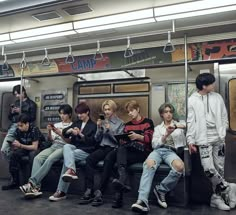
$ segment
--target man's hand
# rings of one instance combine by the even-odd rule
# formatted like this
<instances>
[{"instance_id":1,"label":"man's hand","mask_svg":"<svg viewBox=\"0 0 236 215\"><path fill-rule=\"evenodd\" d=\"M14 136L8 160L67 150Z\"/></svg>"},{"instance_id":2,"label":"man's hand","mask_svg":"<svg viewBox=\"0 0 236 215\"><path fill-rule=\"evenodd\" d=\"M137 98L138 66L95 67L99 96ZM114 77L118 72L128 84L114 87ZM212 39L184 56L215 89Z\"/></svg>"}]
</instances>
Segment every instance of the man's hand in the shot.
<instances>
[{"instance_id":1,"label":"man's hand","mask_svg":"<svg viewBox=\"0 0 236 215\"><path fill-rule=\"evenodd\" d=\"M128 136L131 140L140 140L144 137L142 135L138 134L133 131L131 131Z\"/></svg>"},{"instance_id":2,"label":"man's hand","mask_svg":"<svg viewBox=\"0 0 236 215\"><path fill-rule=\"evenodd\" d=\"M98 128L101 128L102 124L102 120L100 118L99 120L98 118L97 123Z\"/></svg>"},{"instance_id":3,"label":"man's hand","mask_svg":"<svg viewBox=\"0 0 236 215\"><path fill-rule=\"evenodd\" d=\"M12 143L13 148L17 149L15 148L21 148L21 143L18 141L16 140L13 142Z\"/></svg>"},{"instance_id":4,"label":"man's hand","mask_svg":"<svg viewBox=\"0 0 236 215\"><path fill-rule=\"evenodd\" d=\"M195 144L188 144L189 152L190 154L195 153L197 153L197 148Z\"/></svg>"}]
</instances>

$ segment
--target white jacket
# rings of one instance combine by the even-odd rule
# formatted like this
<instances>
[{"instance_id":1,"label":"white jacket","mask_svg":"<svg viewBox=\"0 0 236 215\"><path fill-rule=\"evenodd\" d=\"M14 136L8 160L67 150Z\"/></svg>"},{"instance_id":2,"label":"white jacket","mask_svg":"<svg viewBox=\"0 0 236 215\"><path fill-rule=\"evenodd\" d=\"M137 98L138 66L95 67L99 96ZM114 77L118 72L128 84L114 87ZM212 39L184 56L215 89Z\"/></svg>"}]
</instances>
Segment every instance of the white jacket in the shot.
<instances>
[{"instance_id":1,"label":"white jacket","mask_svg":"<svg viewBox=\"0 0 236 215\"><path fill-rule=\"evenodd\" d=\"M166 133L166 129L164 125L164 122L161 123L161 124L155 127L152 142L152 148L154 149L158 148L164 144L164 142L162 142L162 135L163 137ZM184 129L179 129L177 128L170 134L173 139L173 140L175 147L176 148L181 147L186 145L186 140L185 136ZM185 125L186 123L181 121L181 122L172 121L174 122L172 123L177 125L180 124Z\"/></svg>"},{"instance_id":2,"label":"white jacket","mask_svg":"<svg viewBox=\"0 0 236 215\"><path fill-rule=\"evenodd\" d=\"M205 145L207 145L207 128L204 105L202 98L202 97L199 93L195 92L196 93L193 93L189 99L188 106L187 129L187 133L186 135L188 144ZM208 101L208 107L214 115L214 116L216 127L217 132L221 140L221 141L225 141L226 131L228 127L228 118L226 108L223 99L220 94L213 92L209 93L207 97Z\"/></svg>"}]
</instances>

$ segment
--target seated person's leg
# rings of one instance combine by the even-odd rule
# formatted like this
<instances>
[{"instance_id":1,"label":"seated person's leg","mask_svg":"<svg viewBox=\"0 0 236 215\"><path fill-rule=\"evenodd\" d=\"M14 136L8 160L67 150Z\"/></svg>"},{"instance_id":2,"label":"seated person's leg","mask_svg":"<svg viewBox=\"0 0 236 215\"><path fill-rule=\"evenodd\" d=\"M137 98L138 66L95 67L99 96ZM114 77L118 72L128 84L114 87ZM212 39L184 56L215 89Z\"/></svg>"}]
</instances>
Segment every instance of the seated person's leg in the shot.
<instances>
[{"instance_id":1,"label":"seated person's leg","mask_svg":"<svg viewBox=\"0 0 236 215\"><path fill-rule=\"evenodd\" d=\"M11 152L11 147L10 143L14 141L14 133L16 129L17 125L16 127L16 124L12 124L8 131L8 132L5 138L4 139L3 144L2 142L1 152L4 157L4 159L8 160L9 162L10 150Z\"/></svg>"},{"instance_id":2,"label":"seated person's leg","mask_svg":"<svg viewBox=\"0 0 236 215\"><path fill-rule=\"evenodd\" d=\"M12 177L12 182L11 180L10 184L2 186L2 190L17 189L19 186L20 185L19 178L20 165L22 156L27 155L28 153L28 151L20 149L15 149L17 150L11 151L10 155L9 166L9 171Z\"/></svg>"},{"instance_id":3,"label":"seated person's leg","mask_svg":"<svg viewBox=\"0 0 236 215\"><path fill-rule=\"evenodd\" d=\"M157 150L162 150L163 156L163 160L167 165L171 167L171 169L168 175L161 182L159 186L155 186L154 191L154 193L157 199L158 204L162 207L165 208L167 208L167 204L166 202L165 195L170 191L174 189L183 173L184 169L184 164L177 154L169 149L168 149L161 148Z\"/></svg>"}]
</instances>

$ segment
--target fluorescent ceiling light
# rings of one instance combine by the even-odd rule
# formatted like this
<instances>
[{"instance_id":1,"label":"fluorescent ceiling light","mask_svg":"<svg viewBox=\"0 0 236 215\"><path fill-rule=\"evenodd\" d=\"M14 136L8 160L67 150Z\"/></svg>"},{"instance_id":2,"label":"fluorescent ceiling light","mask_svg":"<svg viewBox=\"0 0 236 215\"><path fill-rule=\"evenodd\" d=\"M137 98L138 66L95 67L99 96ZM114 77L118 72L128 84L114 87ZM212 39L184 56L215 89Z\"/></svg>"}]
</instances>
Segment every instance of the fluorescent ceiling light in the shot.
<instances>
[{"instance_id":1,"label":"fluorescent ceiling light","mask_svg":"<svg viewBox=\"0 0 236 215\"><path fill-rule=\"evenodd\" d=\"M117 23L126 22L130 21L139 20L147 18L152 18L153 16L153 9L144 9L146 10L142 10L124 13L120 14L112 15L96 18L86 20L78 21L74 22L74 28L76 29L80 29L105 25Z\"/></svg>"},{"instance_id":2,"label":"fluorescent ceiling light","mask_svg":"<svg viewBox=\"0 0 236 215\"><path fill-rule=\"evenodd\" d=\"M28 37L32 37L41 35L45 35L65 31L73 30L73 26L72 22L70 23L68 23L43 27L32 29L21 31L10 33L10 36L12 40L24 38Z\"/></svg>"},{"instance_id":3,"label":"fluorescent ceiling light","mask_svg":"<svg viewBox=\"0 0 236 215\"><path fill-rule=\"evenodd\" d=\"M0 37L0 42L10 40L10 38L9 34L1 34Z\"/></svg>"},{"instance_id":4,"label":"fluorescent ceiling light","mask_svg":"<svg viewBox=\"0 0 236 215\"><path fill-rule=\"evenodd\" d=\"M62 32L51 34L43 35L31 37L19 39L12 40L16 43L26 42L39 40L52 38L64 36L76 34L77 33L73 30L71 31Z\"/></svg>"},{"instance_id":5,"label":"fluorescent ceiling light","mask_svg":"<svg viewBox=\"0 0 236 215\"><path fill-rule=\"evenodd\" d=\"M142 24L151 23L155 22L155 19L153 18L147 18L149 19L145 19L133 21L118 23L106 25L99 26L86 28L75 30L79 33L84 33L88 32L104 30L108 29L124 27L137 25Z\"/></svg>"},{"instance_id":6,"label":"fluorescent ceiling light","mask_svg":"<svg viewBox=\"0 0 236 215\"><path fill-rule=\"evenodd\" d=\"M159 21L170 20L189 17L219 13L223 12L236 10L236 4L235 0L226 0L222 1L208 0L200 0L202 1L192 2L186 3L160 7L154 8L154 12L156 20Z\"/></svg>"}]
</instances>

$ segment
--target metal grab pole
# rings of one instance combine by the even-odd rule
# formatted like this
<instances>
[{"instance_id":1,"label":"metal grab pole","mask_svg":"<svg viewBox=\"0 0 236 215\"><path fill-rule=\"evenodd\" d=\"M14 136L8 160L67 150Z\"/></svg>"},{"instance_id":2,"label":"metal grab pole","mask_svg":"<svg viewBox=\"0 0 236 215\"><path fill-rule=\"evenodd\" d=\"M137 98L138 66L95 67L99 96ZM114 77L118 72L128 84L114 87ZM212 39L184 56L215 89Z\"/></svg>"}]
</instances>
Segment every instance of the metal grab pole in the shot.
<instances>
[{"instance_id":1,"label":"metal grab pole","mask_svg":"<svg viewBox=\"0 0 236 215\"><path fill-rule=\"evenodd\" d=\"M22 98L23 84L23 78L24 68L21 68L21 72L20 79L21 77L20 81L21 79L20 90L20 115L22 112L22 102L23 98Z\"/></svg>"},{"instance_id":2,"label":"metal grab pole","mask_svg":"<svg viewBox=\"0 0 236 215\"><path fill-rule=\"evenodd\" d=\"M184 45L185 61L185 111L186 115L185 118L187 124L188 107L188 54L187 39L187 34L184 34Z\"/></svg>"}]
</instances>

